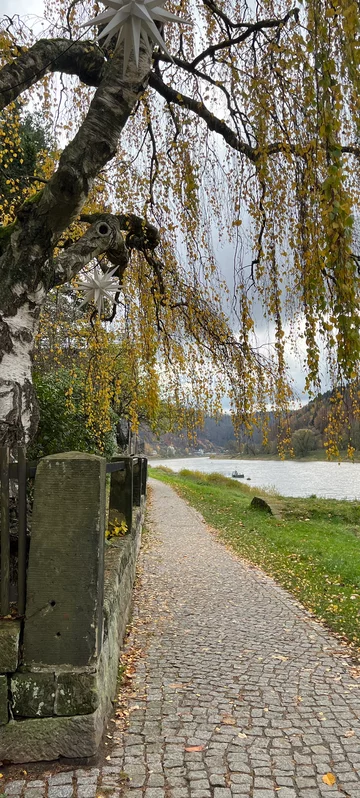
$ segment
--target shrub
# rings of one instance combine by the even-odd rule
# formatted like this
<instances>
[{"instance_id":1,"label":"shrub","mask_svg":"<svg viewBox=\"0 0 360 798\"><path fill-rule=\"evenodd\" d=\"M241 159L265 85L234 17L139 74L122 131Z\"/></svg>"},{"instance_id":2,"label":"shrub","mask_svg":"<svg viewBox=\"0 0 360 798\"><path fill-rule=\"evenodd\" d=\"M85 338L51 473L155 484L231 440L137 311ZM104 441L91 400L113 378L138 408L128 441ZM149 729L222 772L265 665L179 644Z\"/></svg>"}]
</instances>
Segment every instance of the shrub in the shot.
<instances>
[{"instance_id":1,"label":"shrub","mask_svg":"<svg viewBox=\"0 0 360 798\"><path fill-rule=\"evenodd\" d=\"M40 412L40 422L35 439L28 448L28 458L35 459L48 455L66 451L82 451L111 457L116 449L116 439L113 432L106 434L104 451L100 452L94 437L86 424L86 417L83 410L83 385L81 377L76 378L65 369L59 370L42 374L35 374L34 381ZM71 402L66 398L71 390Z\"/></svg>"}]
</instances>

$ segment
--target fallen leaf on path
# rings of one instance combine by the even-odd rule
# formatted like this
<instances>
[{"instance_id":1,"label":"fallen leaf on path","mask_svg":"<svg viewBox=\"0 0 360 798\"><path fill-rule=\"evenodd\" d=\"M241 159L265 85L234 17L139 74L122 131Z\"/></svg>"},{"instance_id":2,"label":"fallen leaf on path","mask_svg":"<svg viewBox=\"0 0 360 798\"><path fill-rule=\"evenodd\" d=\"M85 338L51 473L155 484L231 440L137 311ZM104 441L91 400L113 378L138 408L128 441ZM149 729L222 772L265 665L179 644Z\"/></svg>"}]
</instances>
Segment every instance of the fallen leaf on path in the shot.
<instances>
[{"instance_id":1,"label":"fallen leaf on path","mask_svg":"<svg viewBox=\"0 0 360 798\"><path fill-rule=\"evenodd\" d=\"M241 738L245 738L248 736L244 733L238 733L238 737Z\"/></svg>"},{"instance_id":2,"label":"fallen leaf on path","mask_svg":"<svg viewBox=\"0 0 360 798\"><path fill-rule=\"evenodd\" d=\"M185 686L184 683L173 683L168 685L169 688L175 688L173 689L181 688Z\"/></svg>"},{"instance_id":3,"label":"fallen leaf on path","mask_svg":"<svg viewBox=\"0 0 360 798\"><path fill-rule=\"evenodd\" d=\"M350 729L345 732L344 736L348 738L351 737L353 737L355 735L355 731L351 729Z\"/></svg>"},{"instance_id":4,"label":"fallen leaf on path","mask_svg":"<svg viewBox=\"0 0 360 798\"><path fill-rule=\"evenodd\" d=\"M275 659L282 661L287 661L288 659L288 657L280 655L272 655L272 658Z\"/></svg>"},{"instance_id":5,"label":"fallen leaf on path","mask_svg":"<svg viewBox=\"0 0 360 798\"><path fill-rule=\"evenodd\" d=\"M322 777L322 781L326 784L330 786L334 785L336 783L336 779L334 775L330 772L329 772Z\"/></svg>"},{"instance_id":6,"label":"fallen leaf on path","mask_svg":"<svg viewBox=\"0 0 360 798\"><path fill-rule=\"evenodd\" d=\"M199 752L205 750L205 746L204 745L200 745L198 746L191 746L185 747L185 751L188 752Z\"/></svg>"},{"instance_id":7,"label":"fallen leaf on path","mask_svg":"<svg viewBox=\"0 0 360 798\"><path fill-rule=\"evenodd\" d=\"M221 719L221 723L227 725L236 725L236 719L231 716L225 716Z\"/></svg>"}]
</instances>

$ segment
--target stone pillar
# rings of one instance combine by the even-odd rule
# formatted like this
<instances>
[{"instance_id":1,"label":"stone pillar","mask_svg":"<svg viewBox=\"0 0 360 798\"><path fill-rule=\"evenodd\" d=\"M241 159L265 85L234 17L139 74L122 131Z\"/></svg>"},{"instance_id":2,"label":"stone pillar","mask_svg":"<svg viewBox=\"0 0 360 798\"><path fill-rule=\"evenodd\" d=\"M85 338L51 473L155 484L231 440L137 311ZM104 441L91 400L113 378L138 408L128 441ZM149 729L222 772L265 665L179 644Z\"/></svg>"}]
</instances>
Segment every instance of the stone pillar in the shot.
<instances>
[{"instance_id":1,"label":"stone pillar","mask_svg":"<svg viewBox=\"0 0 360 798\"><path fill-rule=\"evenodd\" d=\"M117 519L126 521L128 533L131 532L132 526L133 502L133 462L132 457L122 456L113 458L113 461L124 461L125 469L118 471L111 472L111 482L109 506L109 521L114 523Z\"/></svg>"},{"instance_id":2,"label":"stone pillar","mask_svg":"<svg viewBox=\"0 0 360 798\"><path fill-rule=\"evenodd\" d=\"M35 482L34 503L27 583L27 594L24 636L24 663L27 667L35 665L55 666L60 665L85 666L92 663L100 653L102 642L102 624L104 561L106 460L100 457L83 453L71 452L43 458L38 465Z\"/></svg>"}]
</instances>

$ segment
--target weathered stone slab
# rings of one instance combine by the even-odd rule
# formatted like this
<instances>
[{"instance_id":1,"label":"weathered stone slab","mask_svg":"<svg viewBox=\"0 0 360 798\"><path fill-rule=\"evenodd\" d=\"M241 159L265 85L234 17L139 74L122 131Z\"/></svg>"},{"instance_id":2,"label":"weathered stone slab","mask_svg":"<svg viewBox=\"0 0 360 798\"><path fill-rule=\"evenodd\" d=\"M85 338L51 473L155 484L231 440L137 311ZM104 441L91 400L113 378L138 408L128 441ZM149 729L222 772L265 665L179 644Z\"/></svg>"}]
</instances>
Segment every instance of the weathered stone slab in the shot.
<instances>
[{"instance_id":1,"label":"weathered stone slab","mask_svg":"<svg viewBox=\"0 0 360 798\"><path fill-rule=\"evenodd\" d=\"M61 756L73 758L94 756L102 737L104 717L100 708L91 714L73 717L42 718L21 720L12 720L5 726L0 727L0 760L6 759L14 763L57 759Z\"/></svg>"},{"instance_id":2,"label":"weathered stone slab","mask_svg":"<svg viewBox=\"0 0 360 798\"><path fill-rule=\"evenodd\" d=\"M0 726L7 724L9 719L8 714L8 681L6 675L1 675L0 678Z\"/></svg>"},{"instance_id":3,"label":"weathered stone slab","mask_svg":"<svg viewBox=\"0 0 360 798\"><path fill-rule=\"evenodd\" d=\"M55 714L61 716L67 716L89 714L95 711L99 705L100 699L98 680L97 674L88 672L69 672L57 675L55 707Z\"/></svg>"},{"instance_id":4,"label":"weathered stone slab","mask_svg":"<svg viewBox=\"0 0 360 798\"><path fill-rule=\"evenodd\" d=\"M36 474L34 504L27 584L27 600L24 639L24 662L28 665L36 664L85 666L92 662L100 653L102 634L103 567L105 524L105 459L89 454L72 452L46 457L40 461Z\"/></svg>"},{"instance_id":5,"label":"weathered stone slab","mask_svg":"<svg viewBox=\"0 0 360 798\"><path fill-rule=\"evenodd\" d=\"M14 672L18 667L19 647L20 622L16 621L0 620L0 673L5 673Z\"/></svg>"},{"instance_id":6,"label":"weathered stone slab","mask_svg":"<svg viewBox=\"0 0 360 798\"><path fill-rule=\"evenodd\" d=\"M34 717L48 717L52 715L54 710L55 690L55 677L54 673L39 673L24 672L14 674L11 680L12 708L13 714L17 717L31 718Z\"/></svg>"}]
</instances>

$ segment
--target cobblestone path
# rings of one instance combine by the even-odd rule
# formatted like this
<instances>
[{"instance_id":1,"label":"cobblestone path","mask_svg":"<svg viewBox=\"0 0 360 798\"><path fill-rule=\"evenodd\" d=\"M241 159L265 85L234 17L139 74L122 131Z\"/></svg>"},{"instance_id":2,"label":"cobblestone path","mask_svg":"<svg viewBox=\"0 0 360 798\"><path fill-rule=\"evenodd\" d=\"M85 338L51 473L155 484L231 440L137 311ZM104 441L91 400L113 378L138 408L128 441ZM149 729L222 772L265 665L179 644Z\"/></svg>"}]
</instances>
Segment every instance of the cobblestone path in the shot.
<instances>
[{"instance_id":1,"label":"cobblestone path","mask_svg":"<svg viewBox=\"0 0 360 798\"><path fill-rule=\"evenodd\" d=\"M145 656L139 659L127 730L99 767L73 770L53 776L5 782L5 795L26 798L144 798L318 798L327 795L360 798L360 680L353 677L338 642L279 587L259 570L237 559L208 531L198 515L166 485L152 482L153 498L149 516L155 537L142 555L142 576L135 609L133 646L146 646ZM322 778L328 773L336 778L335 784L327 785ZM131 780L124 783L124 772ZM115 725L109 724L111 736Z\"/></svg>"}]
</instances>

